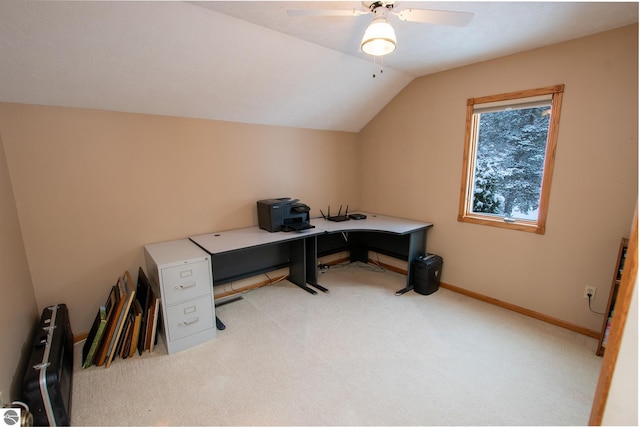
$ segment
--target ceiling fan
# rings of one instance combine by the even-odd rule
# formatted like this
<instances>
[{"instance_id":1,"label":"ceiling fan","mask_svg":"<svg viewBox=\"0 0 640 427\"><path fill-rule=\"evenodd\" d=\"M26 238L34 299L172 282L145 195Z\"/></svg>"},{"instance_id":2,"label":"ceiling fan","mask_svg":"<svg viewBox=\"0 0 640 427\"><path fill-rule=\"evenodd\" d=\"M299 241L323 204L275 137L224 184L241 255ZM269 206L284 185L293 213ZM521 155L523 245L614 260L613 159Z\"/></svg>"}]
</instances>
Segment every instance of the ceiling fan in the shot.
<instances>
[{"instance_id":1,"label":"ceiling fan","mask_svg":"<svg viewBox=\"0 0 640 427\"><path fill-rule=\"evenodd\" d=\"M391 53L396 49L397 41L394 30L387 19L389 14L396 15L400 20L404 21L461 27L467 25L474 16L471 12L448 11L424 9L416 9L410 7L394 10L399 2L392 1L362 1L363 9L291 9L286 11L289 16L358 16L371 13L373 17L372 21L365 32L360 47L363 52L373 56L381 56Z\"/></svg>"}]
</instances>

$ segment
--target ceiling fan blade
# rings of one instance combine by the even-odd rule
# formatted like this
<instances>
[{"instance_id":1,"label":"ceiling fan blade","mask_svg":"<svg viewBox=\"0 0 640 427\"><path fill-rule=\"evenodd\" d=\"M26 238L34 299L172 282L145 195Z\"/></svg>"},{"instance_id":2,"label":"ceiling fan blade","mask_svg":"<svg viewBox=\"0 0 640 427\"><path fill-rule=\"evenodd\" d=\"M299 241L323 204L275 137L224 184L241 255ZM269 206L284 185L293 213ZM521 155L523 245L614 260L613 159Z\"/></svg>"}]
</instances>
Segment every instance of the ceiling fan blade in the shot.
<instances>
[{"instance_id":1,"label":"ceiling fan blade","mask_svg":"<svg viewBox=\"0 0 640 427\"><path fill-rule=\"evenodd\" d=\"M398 12L392 12L400 18L400 20L405 21L443 25L456 26L460 27L465 26L470 22L474 15L473 13L468 12L448 11L407 8Z\"/></svg>"},{"instance_id":2,"label":"ceiling fan blade","mask_svg":"<svg viewBox=\"0 0 640 427\"><path fill-rule=\"evenodd\" d=\"M354 9L332 9L334 10L326 9L291 9L287 10L287 16L358 16L370 12Z\"/></svg>"}]
</instances>

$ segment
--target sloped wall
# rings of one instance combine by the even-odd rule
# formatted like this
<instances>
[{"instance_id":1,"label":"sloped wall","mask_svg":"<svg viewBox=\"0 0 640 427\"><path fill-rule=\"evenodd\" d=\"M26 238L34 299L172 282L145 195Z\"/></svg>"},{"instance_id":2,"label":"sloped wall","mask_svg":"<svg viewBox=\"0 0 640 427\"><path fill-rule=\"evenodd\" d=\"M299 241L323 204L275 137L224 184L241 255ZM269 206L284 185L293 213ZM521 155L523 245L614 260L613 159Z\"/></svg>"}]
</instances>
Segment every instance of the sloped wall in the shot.
<instances>
[{"instance_id":1,"label":"sloped wall","mask_svg":"<svg viewBox=\"0 0 640 427\"><path fill-rule=\"evenodd\" d=\"M361 199L363 209L433 222L434 226L428 233L427 250L444 256L443 281L456 286L551 316L593 330L600 330L603 317L589 311L583 292L585 285L598 287L593 309L602 313L605 309L620 240L628 235L637 198L638 120L638 27L634 25L584 38L419 78L407 86L361 133ZM545 235L541 235L458 222L457 218L462 171L466 102L470 98L561 84L565 86L553 180Z\"/></svg>"}]
</instances>

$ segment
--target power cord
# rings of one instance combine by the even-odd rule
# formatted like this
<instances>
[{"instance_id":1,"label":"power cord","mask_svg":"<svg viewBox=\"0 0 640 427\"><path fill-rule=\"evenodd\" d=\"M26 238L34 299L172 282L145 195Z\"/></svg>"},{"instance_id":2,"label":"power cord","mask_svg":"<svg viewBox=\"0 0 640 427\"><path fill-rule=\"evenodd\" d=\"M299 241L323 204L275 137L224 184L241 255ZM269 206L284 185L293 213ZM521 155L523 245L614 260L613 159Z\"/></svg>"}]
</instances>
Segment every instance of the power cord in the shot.
<instances>
[{"instance_id":1,"label":"power cord","mask_svg":"<svg viewBox=\"0 0 640 427\"><path fill-rule=\"evenodd\" d=\"M369 269L373 271L380 272L385 272L386 268L383 266L379 256L380 254L376 252L376 258L374 261L372 258L372 265L378 267L376 268L370 267L368 263L364 265Z\"/></svg>"},{"instance_id":2,"label":"power cord","mask_svg":"<svg viewBox=\"0 0 640 427\"><path fill-rule=\"evenodd\" d=\"M288 278L290 274L286 274L277 278L273 279L266 273L263 274L267 277L267 278L269 281L269 285L278 283Z\"/></svg>"},{"instance_id":3,"label":"power cord","mask_svg":"<svg viewBox=\"0 0 640 427\"><path fill-rule=\"evenodd\" d=\"M592 294L590 293L587 294L588 298L588 306L590 311L594 313L599 315L603 315L603 316L607 313L602 313L594 311L591 307L591 304Z\"/></svg>"}]
</instances>

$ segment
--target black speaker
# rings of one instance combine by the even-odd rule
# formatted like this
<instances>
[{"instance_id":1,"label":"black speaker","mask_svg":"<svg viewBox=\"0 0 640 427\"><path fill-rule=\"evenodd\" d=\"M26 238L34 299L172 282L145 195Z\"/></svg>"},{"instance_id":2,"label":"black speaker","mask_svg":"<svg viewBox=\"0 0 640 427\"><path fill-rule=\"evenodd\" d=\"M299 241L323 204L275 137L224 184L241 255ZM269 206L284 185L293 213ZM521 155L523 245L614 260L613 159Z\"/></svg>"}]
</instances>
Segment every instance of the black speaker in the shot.
<instances>
[{"instance_id":1,"label":"black speaker","mask_svg":"<svg viewBox=\"0 0 640 427\"><path fill-rule=\"evenodd\" d=\"M411 279L411 283L415 292L425 295L429 295L435 292L439 289L440 279L443 263L442 257L432 254L427 254L419 257L414 261L412 262Z\"/></svg>"}]
</instances>

